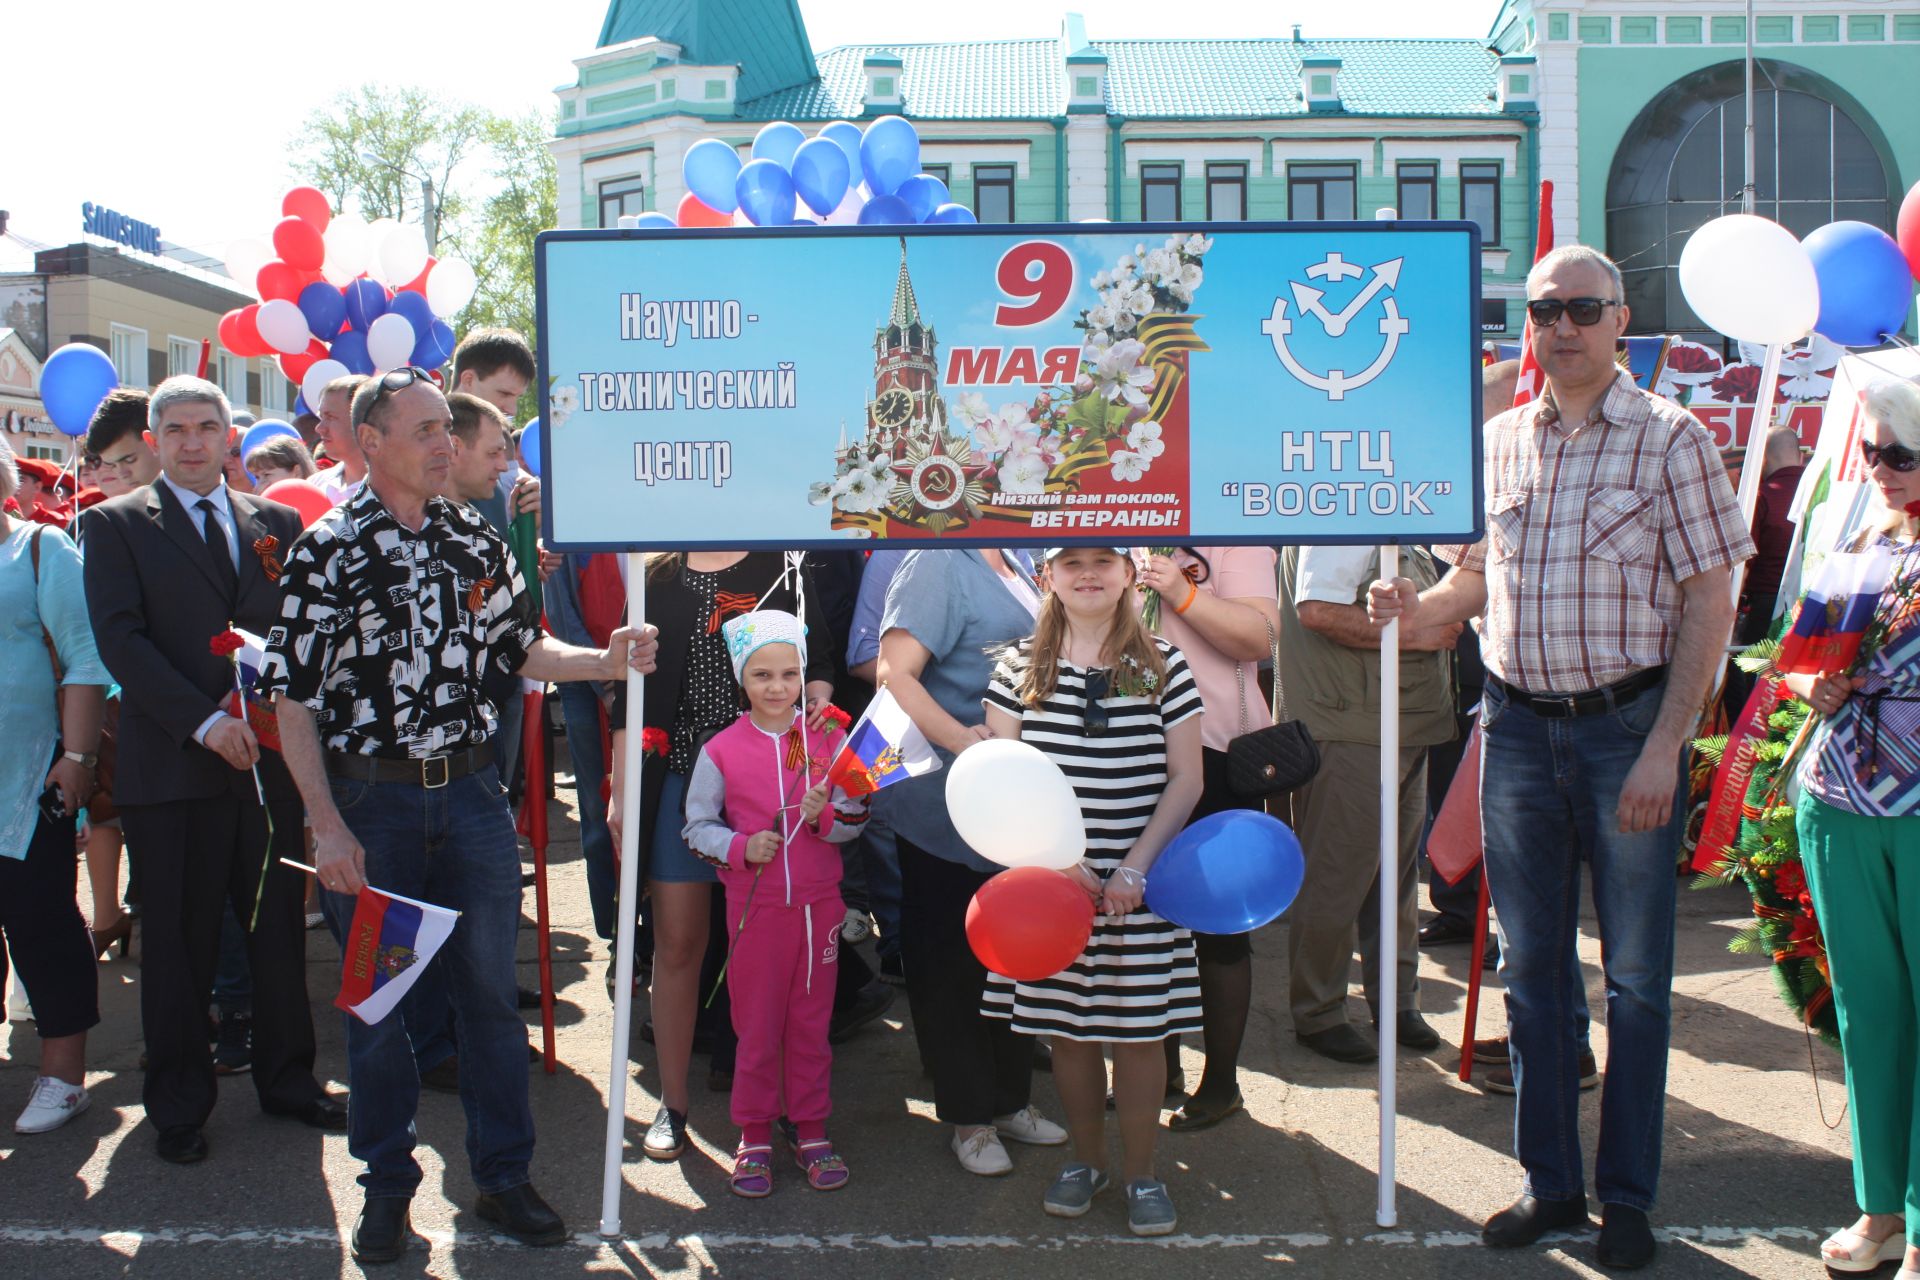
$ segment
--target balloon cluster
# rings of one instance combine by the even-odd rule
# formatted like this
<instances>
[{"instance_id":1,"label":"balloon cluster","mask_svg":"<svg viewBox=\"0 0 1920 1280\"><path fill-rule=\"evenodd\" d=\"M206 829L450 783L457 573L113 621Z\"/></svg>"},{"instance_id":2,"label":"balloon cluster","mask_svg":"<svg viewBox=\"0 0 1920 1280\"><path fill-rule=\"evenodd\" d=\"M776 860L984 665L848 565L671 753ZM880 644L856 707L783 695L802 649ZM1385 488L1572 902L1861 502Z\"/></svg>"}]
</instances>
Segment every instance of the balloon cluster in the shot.
<instances>
[{"instance_id":1,"label":"balloon cluster","mask_svg":"<svg viewBox=\"0 0 1920 1280\"><path fill-rule=\"evenodd\" d=\"M1725 216L1704 224L1688 239L1679 264L1679 279L1687 302L1705 325L1738 341L1785 345L1815 333L1841 346L1878 346L1903 329L1914 300L1914 281L1920 278L1920 184L1916 184L1902 203L1895 236L1859 221L1840 221L1818 228L1801 240L1777 223L1748 213Z\"/></svg>"},{"instance_id":2,"label":"balloon cluster","mask_svg":"<svg viewBox=\"0 0 1920 1280\"><path fill-rule=\"evenodd\" d=\"M1085 891L1064 873L1086 855L1085 825L1073 787L1056 763L1028 743L993 738L971 746L956 759L946 779L945 799L957 832L981 856L1009 868L984 884L969 905L965 927L971 949L988 969L1023 982L1048 977L1071 965L1086 947L1093 924L1093 904ZM1304 859L1298 839L1285 824L1263 813L1231 809L1196 821L1167 844L1148 875L1147 907L1172 923L1207 933L1231 934L1253 931L1278 918L1295 899L1304 877Z\"/></svg>"},{"instance_id":3,"label":"balloon cluster","mask_svg":"<svg viewBox=\"0 0 1920 1280\"><path fill-rule=\"evenodd\" d=\"M276 355L281 371L302 390L298 412L310 411L327 382L350 373L370 374L410 364L433 370L452 356L456 338L448 320L471 300L478 283L472 266L458 258L433 258L421 227L384 218L369 223L351 212L332 213L323 193L302 185L287 192L269 242L249 238L232 245L226 261L230 275L262 301L226 313L217 325L221 345L239 357Z\"/></svg>"},{"instance_id":4,"label":"balloon cluster","mask_svg":"<svg viewBox=\"0 0 1920 1280\"><path fill-rule=\"evenodd\" d=\"M876 119L863 130L848 121L831 122L810 139L792 123L777 120L760 129L744 164L734 147L713 138L696 142L685 154L681 175L687 191L674 216L656 212L640 215L636 224L645 227L694 227L949 223L971 223L977 220L966 206L953 202L944 181L921 172L919 136L912 123L896 115Z\"/></svg>"}]
</instances>

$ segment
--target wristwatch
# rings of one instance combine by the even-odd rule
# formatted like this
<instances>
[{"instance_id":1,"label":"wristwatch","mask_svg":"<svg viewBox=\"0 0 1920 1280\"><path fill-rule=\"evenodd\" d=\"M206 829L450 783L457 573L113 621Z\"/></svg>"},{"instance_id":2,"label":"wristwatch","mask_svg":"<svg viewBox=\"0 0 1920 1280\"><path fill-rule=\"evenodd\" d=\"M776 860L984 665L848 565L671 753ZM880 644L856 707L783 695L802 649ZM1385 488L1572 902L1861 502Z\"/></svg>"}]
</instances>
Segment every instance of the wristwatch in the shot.
<instances>
[{"instance_id":1,"label":"wristwatch","mask_svg":"<svg viewBox=\"0 0 1920 1280\"><path fill-rule=\"evenodd\" d=\"M96 770L98 758L98 753L80 753L68 750L63 752L62 758L79 764L84 768L90 771Z\"/></svg>"}]
</instances>

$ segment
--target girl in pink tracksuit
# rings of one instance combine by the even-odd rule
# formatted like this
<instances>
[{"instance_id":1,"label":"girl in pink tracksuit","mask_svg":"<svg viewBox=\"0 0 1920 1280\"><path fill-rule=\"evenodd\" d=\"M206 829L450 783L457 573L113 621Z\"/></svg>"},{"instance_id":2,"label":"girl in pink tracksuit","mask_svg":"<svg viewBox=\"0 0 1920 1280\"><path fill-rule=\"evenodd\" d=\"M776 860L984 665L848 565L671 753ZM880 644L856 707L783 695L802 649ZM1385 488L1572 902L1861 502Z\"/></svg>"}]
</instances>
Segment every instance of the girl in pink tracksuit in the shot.
<instances>
[{"instance_id":1,"label":"girl in pink tracksuit","mask_svg":"<svg viewBox=\"0 0 1920 1280\"><path fill-rule=\"evenodd\" d=\"M856 838L866 818L864 800L830 799L825 774L844 737L839 727L809 731L799 704L804 685L804 629L792 614L757 610L728 621L724 628L733 667L752 709L701 749L688 783L684 837L691 850L720 864L733 949L727 974L738 1048L730 1115L742 1131L730 1186L738 1194L755 1199L771 1193L771 1126L783 1112L797 1128L796 1161L816 1190L843 1187L850 1174L825 1135L830 1101L831 1052L827 1041L844 907L839 894L842 855L832 846Z\"/></svg>"}]
</instances>

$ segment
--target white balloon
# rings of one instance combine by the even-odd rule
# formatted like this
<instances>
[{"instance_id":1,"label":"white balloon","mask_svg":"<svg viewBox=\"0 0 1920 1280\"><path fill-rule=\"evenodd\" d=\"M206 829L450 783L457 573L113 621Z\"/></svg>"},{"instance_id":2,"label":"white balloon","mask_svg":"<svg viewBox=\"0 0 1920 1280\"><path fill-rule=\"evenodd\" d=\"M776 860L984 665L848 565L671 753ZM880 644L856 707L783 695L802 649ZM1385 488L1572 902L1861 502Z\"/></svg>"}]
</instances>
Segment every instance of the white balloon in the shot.
<instances>
[{"instance_id":1,"label":"white balloon","mask_svg":"<svg viewBox=\"0 0 1920 1280\"><path fill-rule=\"evenodd\" d=\"M857 224L860 211L866 202L859 190L850 189L839 204L825 219L826 225L840 226Z\"/></svg>"},{"instance_id":2,"label":"white balloon","mask_svg":"<svg viewBox=\"0 0 1920 1280\"><path fill-rule=\"evenodd\" d=\"M1762 344L1785 344L1798 341L1810 332L1819 314L1819 287L1812 263L1803 245L1780 224L1755 215L1735 214L1713 219L1694 232L1682 250L1678 277L1687 303L1706 325L1736 340Z\"/></svg>"},{"instance_id":3,"label":"white balloon","mask_svg":"<svg viewBox=\"0 0 1920 1280\"><path fill-rule=\"evenodd\" d=\"M256 317L256 323L261 337L277 351L287 354L298 354L306 350L310 339L306 318L295 303L282 299L274 299L261 304Z\"/></svg>"},{"instance_id":4,"label":"white balloon","mask_svg":"<svg viewBox=\"0 0 1920 1280\"><path fill-rule=\"evenodd\" d=\"M428 275L425 287L425 296L435 317L449 319L471 301L477 287L477 279L473 268L463 259L451 257L439 260Z\"/></svg>"},{"instance_id":5,"label":"white balloon","mask_svg":"<svg viewBox=\"0 0 1920 1280\"><path fill-rule=\"evenodd\" d=\"M369 356L378 369L385 370L401 367L408 363L417 341L413 325L403 315L388 313L376 318L367 330L367 346Z\"/></svg>"},{"instance_id":6,"label":"white balloon","mask_svg":"<svg viewBox=\"0 0 1920 1280\"><path fill-rule=\"evenodd\" d=\"M412 224L399 224L389 231L379 249L378 257L387 282L396 288L412 282L427 266L429 254L425 236L420 227Z\"/></svg>"},{"instance_id":7,"label":"white balloon","mask_svg":"<svg viewBox=\"0 0 1920 1280\"><path fill-rule=\"evenodd\" d=\"M351 372L343 363L330 357L317 361L311 366L301 382L301 392L310 410L317 413L326 385L335 379L346 376Z\"/></svg>"},{"instance_id":8,"label":"white balloon","mask_svg":"<svg viewBox=\"0 0 1920 1280\"><path fill-rule=\"evenodd\" d=\"M323 235L325 246L325 261L323 269L330 281L335 274L343 275L342 284L367 268L369 240L369 225L356 213L342 212L333 216Z\"/></svg>"},{"instance_id":9,"label":"white balloon","mask_svg":"<svg viewBox=\"0 0 1920 1280\"><path fill-rule=\"evenodd\" d=\"M992 739L972 745L958 756L948 772L945 794L948 811L958 833L981 856L1007 867L1040 866L1063 871L1079 862L1086 850L1085 820L1070 784L1058 766L1033 745L1010 739Z\"/></svg>"},{"instance_id":10,"label":"white balloon","mask_svg":"<svg viewBox=\"0 0 1920 1280\"><path fill-rule=\"evenodd\" d=\"M382 251L389 235L401 225L395 219L383 217L370 222L367 227L364 261L360 269L366 272L372 278L382 283L393 283L387 279L382 262ZM409 278L398 283L408 283Z\"/></svg>"},{"instance_id":11,"label":"white balloon","mask_svg":"<svg viewBox=\"0 0 1920 1280\"><path fill-rule=\"evenodd\" d=\"M240 290L248 295L258 297L256 274L269 262L277 259L277 254L269 244L257 238L245 238L229 243L225 259L226 270Z\"/></svg>"}]
</instances>

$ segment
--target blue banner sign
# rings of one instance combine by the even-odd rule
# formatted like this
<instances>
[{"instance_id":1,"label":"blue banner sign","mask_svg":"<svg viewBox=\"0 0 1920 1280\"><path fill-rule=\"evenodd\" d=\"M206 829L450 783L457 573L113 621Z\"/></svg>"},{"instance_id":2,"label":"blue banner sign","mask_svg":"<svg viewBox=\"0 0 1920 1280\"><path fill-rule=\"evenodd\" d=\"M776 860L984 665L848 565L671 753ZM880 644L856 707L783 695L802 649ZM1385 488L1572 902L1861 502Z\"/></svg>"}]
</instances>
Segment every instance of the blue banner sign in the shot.
<instances>
[{"instance_id":1,"label":"blue banner sign","mask_svg":"<svg viewBox=\"0 0 1920 1280\"><path fill-rule=\"evenodd\" d=\"M556 550L804 548L866 538L870 545L1140 544L1472 542L1481 534L1478 230L1468 223L1241 223L582 231L543 233L537 252L545 541Z\"/></svg>"}]
</instances>

